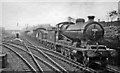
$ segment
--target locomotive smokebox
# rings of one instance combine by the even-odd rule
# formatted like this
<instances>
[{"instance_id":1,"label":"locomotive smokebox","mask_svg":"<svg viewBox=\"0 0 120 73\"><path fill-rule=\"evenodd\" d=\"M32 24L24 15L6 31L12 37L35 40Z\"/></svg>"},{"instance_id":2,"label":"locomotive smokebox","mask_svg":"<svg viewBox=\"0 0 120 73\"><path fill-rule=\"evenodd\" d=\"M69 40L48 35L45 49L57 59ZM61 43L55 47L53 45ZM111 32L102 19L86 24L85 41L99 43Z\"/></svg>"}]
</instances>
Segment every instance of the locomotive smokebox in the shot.
<instances>
[{"instance_id":1,"label":"locomotive smokebox","mask_svg":"<svg viewBox=\"0 0 120 73\"><path fill-rule=\"evenodd\" d=\"M88 16L88 21L94 21L95 16Z\"/></svg>"}]
</instances>

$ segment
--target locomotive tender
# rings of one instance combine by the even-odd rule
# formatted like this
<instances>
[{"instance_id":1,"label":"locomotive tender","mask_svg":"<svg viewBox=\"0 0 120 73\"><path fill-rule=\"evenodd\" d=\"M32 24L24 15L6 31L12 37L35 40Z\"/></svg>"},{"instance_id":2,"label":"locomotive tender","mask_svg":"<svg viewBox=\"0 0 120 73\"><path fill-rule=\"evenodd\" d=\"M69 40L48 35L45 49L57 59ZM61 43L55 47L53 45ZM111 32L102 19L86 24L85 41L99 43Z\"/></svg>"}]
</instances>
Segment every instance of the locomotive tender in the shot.
<instances>
[{"instance_id":1,"label":"locomotive tender","mask_svg":"<svg viewBox=\"0 0 120 73\"><path fill-rule=\"evenodd\" d=\"M32 35L33 36L38 39L41 40L44 45L52 47L50 49L54 50L61 53L66 56L72 59L85 65L89 66L93 64L95 64L101 66L106 66L107 64L108 58L113 55L112 54L115 50L107 48L105 45L100 45L99 42L101 40L104 38L104 30L102 26L97 22L94 21L94 16L88 16L88 22L85 22L85 20L81 18L77 19L76 22L77 23L69 22L62 22L57 24L57 28L46 29L40 28L34 29Z\"/></svg>"}]
</instances>

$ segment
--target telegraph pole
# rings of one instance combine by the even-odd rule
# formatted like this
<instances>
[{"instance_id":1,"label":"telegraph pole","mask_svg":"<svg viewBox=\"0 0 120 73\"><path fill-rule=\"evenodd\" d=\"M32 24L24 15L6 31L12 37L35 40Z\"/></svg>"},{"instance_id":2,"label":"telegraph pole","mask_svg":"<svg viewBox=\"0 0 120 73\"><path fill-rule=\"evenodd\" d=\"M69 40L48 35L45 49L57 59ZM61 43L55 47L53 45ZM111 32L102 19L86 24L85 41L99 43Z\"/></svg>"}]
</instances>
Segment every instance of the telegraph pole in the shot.
<instances>
[{"instance_id":1,"label":"telegraph pole","mask_svg":"<svg viewBox=\"0 0 120 73\"><path fill-rule=\"evenodd\" d=\"M18 28L19 24L17 21L17 23L17 29L20 29Z\"/></svg>"},{"instance_id":2,"label":"telegraph pole","mask_svg":"<svg viewBox=\"0 0 120 73\"><path fill-rule=\"evenodd\" d=\"M28 28L28 24L26 24L26 31Z\"/></svg>"},{"instance_id":3,"label":"telegraph pole","mask_svg":"<svg viewBox=\"0 0 120 73\"><path fill-rule=\"evenodd\" d=\"M118 3L118 19L120 22L120 0Z\"/></svg>"}]
</instances>

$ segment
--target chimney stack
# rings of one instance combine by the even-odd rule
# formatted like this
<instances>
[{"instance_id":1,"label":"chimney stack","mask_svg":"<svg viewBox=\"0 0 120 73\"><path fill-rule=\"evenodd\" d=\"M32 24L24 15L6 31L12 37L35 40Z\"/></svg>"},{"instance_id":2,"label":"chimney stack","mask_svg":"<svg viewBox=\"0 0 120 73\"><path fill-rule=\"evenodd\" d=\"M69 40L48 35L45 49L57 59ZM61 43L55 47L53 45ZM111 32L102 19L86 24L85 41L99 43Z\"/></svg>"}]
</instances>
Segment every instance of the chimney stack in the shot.
<instances>
[{"instance_id":1,"label":"chimney stack","mask_svg":"<svg viewBox=\"0 0 120 73\"><path fill-rule=\"evenodd\" d=\"M95 16L88 16L88 21L94 21Z\"/></svg>"}]
</instances>

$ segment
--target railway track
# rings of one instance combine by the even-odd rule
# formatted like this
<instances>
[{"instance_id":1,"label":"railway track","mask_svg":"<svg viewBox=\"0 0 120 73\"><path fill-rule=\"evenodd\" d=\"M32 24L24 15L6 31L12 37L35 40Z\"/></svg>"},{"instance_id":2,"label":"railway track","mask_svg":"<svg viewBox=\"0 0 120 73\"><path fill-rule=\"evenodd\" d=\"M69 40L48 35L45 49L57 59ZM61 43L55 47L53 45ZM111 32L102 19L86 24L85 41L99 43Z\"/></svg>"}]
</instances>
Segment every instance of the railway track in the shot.
<instances>
[{"instance_id":1,"label":"railway track","mask_svg":"<svg viewBox=\"0 0 120 73\"><path fill-rule=\"evenodd\" d=\"M53 59L54 61L58 63L63 67L64 67L64 70L61 72L67 72L66 69L67 71L67 66L65 69L64 64L68 65L66 64L71 65L79 69L79 70L83 70L87 72L96 73L103 73L103 71L101 71L97 70L99 71L89 68L90 67L86 67L77 62L75 62L75 61L68 58L67 58L59 53L55 52L56 51L49 50L39 46L38 48L38 46L34 46L33 44L26 40L27 41L24 40L26 44L25 43L26 48L27 46L26 51L28 51L27 48L30 48L31 52L35 55L32 55L36 57L35 58L39 59L39 57L42 57L43 59L43 57L37 54L38 53L40 53L40 49L44 54L49 55L49 57ZM118 73L120 72L116 70L111 68L106 68L104 71L106 73L106 72L111 73ZM60 71L62 69L58 69L60 68L56 66L53 67L56 67L56 71ZM46 60L45 60L47 63L49 62ZM52 63L49 63L50 64L52 65ZM45 58L46 59L46 56Z\"/></svg>"},{"instance_id":2,"label":"railway track","mask_svg":"<svg viewBox=\"0 0 120 73\"><path fill-rule=\"evenodd\" d=\"M120 71L113 68L109 66L107 66L106 69L111 72L114 73L120 73Z\"/></svg>"},{"instance_id":3,"label":"railway track","mask_svg":"<svg viewBox=\"0 0 120 73\"><path fill-rule=\"evenodd\" d=\"M14 50L10 47L6 45L2 45L5 47L10 50L17 55L20 59L24 61L24 63L28 66L31 71L31 72L35 72L36 70L35 69L30 62L29 62L20 54L16 51ZM26 71L25 70L25 72L26 72Z\"/></svg>"},{"instance_id":4,"label":"railway track","mask_svg":"<svg viewBox=\"0 0 120 73\"><path fill-rule=\"evenodd\" d=\"M64 56L60 54L50 50L46 49L42 47L37 47L38 48L40 48L38 49L36 49L36 47L33 47L35 46L31 47L33 46L30 47L29 45L30 48L35 50L39 51L39 50L40 49L45 53L50 56L50 57L55 59L56 61L56 59L60 61L59 62L60 63L62 62L60 62L61 60L62 61L75 67L80 69L85 70L91 72L89 71L94 72L95 72L95 70L88 68L87 68L79 63L75 62L76 61L71 60Z\"/></svg>"},{"instance_id":5,"label":"railway track","mask_svg":"<svg viewBox=\"0 0 120 73\"><path fill-rule=\"evenodd\" d=\"M63 60L63 58L67 59L71 61L77 65L81 66L85 68L88 68L88 70L92 70L93 72L100 73L104 73L102 72L107 73L120 73L120 71L115 69L111 67L108 67L108 66L105 68L101 70L102 69L98 70L95 70L88 67L86 67L83 65L75 61L68 58L67 58L59 53L56 53L56 52L52 50L46 49L40 46L38 47L38 45L37 48L39 48L40 49L50 56L56 57L55 56L55 55L59 55L59 57L57 56L56 58L60 60ZM35 48L36 48L36 47L32 46L30 46ZM32 45L32 44L31 43L31 45ZM68 61L68 63L69 63L69 62Z\"/></svg>"},{"instance_id":6,"label":"railway track","mask_svg":"<svg viewBox=\"0 0 120 73\"><path fill-rule=\"evenodd\" d=\"M34 59L38 59L36 60L40 62L38 62L41 67L43 70L40 72L40 70L39 70L35 72L39 72L41 73L48 72L46 73L50 72L55 73L53 72L57 73L55 72L60 73L60 70L55 67L44 60L38 56L34 54L32 55L36 58ZM18 45L10 44L6 44L8 45L23 51L30 55L31 53L24 49L21 49L23 48L16 46ZM29 58L29 57L28 56L28 58Z\"/></svg>"},{"instance_id":7,"label":"railway track","mask_svg":"<svg viewBox=\"0 0 120 73\"><path fill-rule=\"evenodd\" d=\"M13 52L7 48L1 45L3 50L2 51L2 52L7 54L7 67L3 69L2 73L15 72L20 72L27 73L31 71L31 70L27 64L17 55Z\"/></svg>"},{"instance_id":8,"label":"railway track","mask_svg":"<svg viewBox=\"0 0 120 73\"><path fill-rule=\"evenodd\" d=\"M120 73L120 71L113 68L112 67L108 66L105 69L103 69L100 71L100 70L97 71L96 69L96 72L101 73L105 72L105 73ZM51 53L48 52L46 52L50 50L46 50L45 48L44 51L44 52L50 56L57 58L57 59L63 60L63 56L60 53L61 57L57 57L55 56L56 54L54 54L55 52L53 53L53 51L51 51ZM76 64L81 65L82 64L76 63ZM85 67L82 65L83 67ZM89 69L89 68L88 69ZM102 71L103 70L103 71Z\"/></svg>"},{"instance_id":9,"label":"railway track","mask_svg":"<svg viewBox=\"0 0 120 73\"><path fill-rule=\"evenodd\" d=\"M74 65L71 65L69 62L67 64L66 61L62 60L59 62L59 59L58 60L56 59L56 61L58 61L58 62L60 63L60 62L63 63L63 65L62 66L55 62L54 60L52 60L53 58L52 59L49 56L47 56L45 58L47 57L48 59L51 59L51 62L53 62L53 64L50 63L51 65L54 65L56 68L58 68L58 69L60 72L65 73L66 72L66 73L72 72L72 70L70 70L70 68L73 69L73 67L74 67L74 69L76 69L77 71L76 72L78 72L78 69L80 73L86 72L82 70L79 67L77 68L77 67L74 67ZM34 54L34 57L36 55L42 58L42 59L44 59L43 56L41 56L37 54L38 50L35 50L35 49L30 49L32 53ZM4 43L15 47L15 45L12 43L12 44ZM19 49L24 50L24 51L27 51L27 49L25 50L24 49L21 49L21 47L19 47ZM44 61L49 61L45 59ZM71 67L69 68L69 66L73 66L73 67ZM18 48L18 45L16 45L17 47L16 48ZM68 72L68 69L69 69L69 72ZM73 72L75 72L74 70ZM20 46L22 46L20 45ZM40 50L39 51L40 52ZM27 44L26 44L27 45ZM28 47L29 48L29 47ZM69 65L70 64L70 65ZM63 65L64 65L64 66ZM66 66L65 65L66 65ZM64 67L65 66L65 67ZM68 68L67 68L68 67ZM88 71L87 72L88 72Z\"/></svg>"},{"instance_id":10,"label":"railway track","mask_svg":"<svg viewBox=\"0 0 120 73\"><path fill-rule=\"evenodd\" d=\"M60 65L53 60L43 52L41 50L37 51L38 50L31 49L32 53L38 55L39 57L43 57L41 58L43 59L49 63L54 66L56 66L56 68L58 68L61 72L68 73L66 69L65 69ZM26 43L24 43L27 48L29 48L28 45L27 41ZM41 56L41 54L42 54L42 55Z\"/></svg>"},{"instance_id":11,"label":"railway track","mask_svg":"<svg viewBox=\"0 0 120 73\"><path fill-rule=\"evenodd\" d=\"M5 36L3 37L2 38L2 42L6 42L14 39L16 37L10 36Z\"/></svg>"},{"instance_id":12,"label":"railway track","mask_svg":"<svg viewBox=\"0 0 120 73\"><path fill-rule=\"evenodd\" d=\"M48 57L49 59L51 59L55 64L57 63L57 65L60 64L59 66L62 67L63 70L68 71L68 70L71 70L72 71L71 69L74 69L73 72L76 69L77 70L77 68L76 67L70 67L72 65L69 63L69 65L68 65L68 63L67 64L65 60L60 60L61 59L55 58L54 60L52 60L53 58L51 58L51 57L47 56L48 54L46 55L46 53L44 52L47 58ZM34 46L34 48L29 46L32 49L38 51L38 52L42 52L41 49L39 49L38 48ZM60 64L60 63L63 63L63 64ZM58 63L57 61L59 61ZM68 68L69 66L70 68ZM58 57L58 56L55 56ZM65 65L67 65L65 66ZM63 68L63 67L65 67ZM55 59L56 59L56 60ZM55 60L55 61L54 60ZM61 65L61 66L60 65ZM63 65L63 66L62 66Z\"/></svg>"},{"instance_id":13,"label":"railway track","mask_svg":"<svg viewBox=\"0 0 120 73\"><path fill-rule=\"evenodd\" d=\"M26 40L25 40L28 43L28 45L31 49L37 50L37 51L43 51L45 54L49 55L53 59L57 62L58 61L58 62L60 64L60 63L63 63L63 64L60 65L63 65L63 67L66 67L65 69L67 69L67 70L72 70L73 67L73 72L75 68L81 69L80 70L83 70L88 72L92 72L92 73L97 72L94 70L89 68L83 67L79 64L77 62L75 63L75 61L73 62L73 61L70 61L70 59L67 58L67 57L64 57L63 55L61 55L59 53L56 53L56 52L46 49L42 47L37 47L32 44L32 43ZM72 66L72 68L69 68L69 66ZM64 64L66 64L66 66L64 66ZM70 69L67 69L67 67ZM53 54L53 52L55 53ZM64 62L64 63L63 62Z\"/></svg>"},{"instance_id":14,"label":"railway track","mask_svg":"<svg viewBox=\"0 0 120 73\"><path fill-rule=\"evenodd\" d=\"M65 72L64 73L68 71L65 71L65 69L61 67L58 67L59 65L57 63L58 66L57 66L61 71L61 72ZM54 66L56 63L54 61ZM9 43L9 45L10 45L10 44ZM42 58L43 58L43 57L42 56ZM45 59L45 61L46 61L46 60ZM61 68L62 69L60 69L60 68Z\"/></svg>"}]
</instances>

